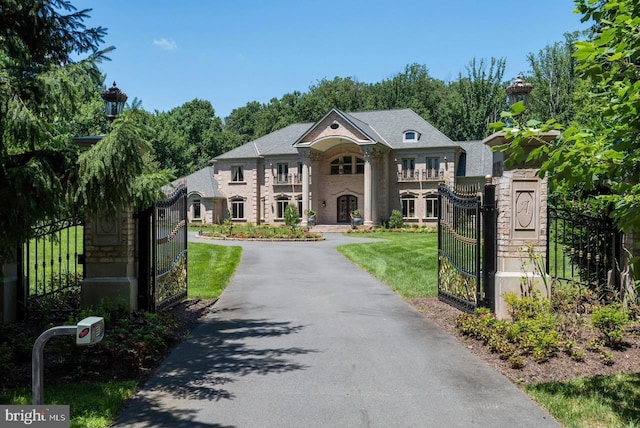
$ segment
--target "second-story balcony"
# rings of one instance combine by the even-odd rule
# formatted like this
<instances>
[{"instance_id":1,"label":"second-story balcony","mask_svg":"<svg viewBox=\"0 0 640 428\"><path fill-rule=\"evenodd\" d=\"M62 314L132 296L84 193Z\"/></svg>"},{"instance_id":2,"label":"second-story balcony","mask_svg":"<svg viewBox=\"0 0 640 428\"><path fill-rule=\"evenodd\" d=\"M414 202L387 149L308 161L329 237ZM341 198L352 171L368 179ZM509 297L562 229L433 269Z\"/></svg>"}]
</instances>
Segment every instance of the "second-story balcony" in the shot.
<instances>
[{"instance_id":1,"label":"second-story balcony","mask_svg":"<svg viewBox=\"0 0 640 428\"><path fill-rule=\"evenodd\" d=\"M401 170L397 172L397 176L398 182L440 181L444 180L444 171L435 169L416 169L414 170Z\"/></svg>"},{"instance_id":2,"label":"second-story balcony","mask_svg":"<svg viewBox=\"0 0 640 428\"><path fill-rule=\"evenodd\" d=\"M274 178L273 183L275 185L301 185L302 183L301 176L298 174L278 174L273 177Z\"/></svg>"}]
</instances>

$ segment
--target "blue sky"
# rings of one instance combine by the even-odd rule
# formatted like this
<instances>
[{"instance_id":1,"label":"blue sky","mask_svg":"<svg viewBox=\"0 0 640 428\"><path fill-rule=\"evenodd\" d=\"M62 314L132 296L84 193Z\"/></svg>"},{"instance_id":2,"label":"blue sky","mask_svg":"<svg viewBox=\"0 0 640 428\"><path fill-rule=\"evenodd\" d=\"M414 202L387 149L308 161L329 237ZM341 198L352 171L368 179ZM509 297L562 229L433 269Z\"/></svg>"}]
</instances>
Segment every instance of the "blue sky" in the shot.
<instances>
[{"instance_id":1,"label":"blue sky","mask_svg":"<svg viewBox=\"0 0 640 428\"><path fill-rule=\"evenodd\" d=\"M587 28L573 12L573 0L397 0L393 1L371 0L261 0L73 0L78 9L93 8L87 25L107 27L108 31L104 46L114 45L117 49L109 55L112 60L101 65L109 85L114 81L131 98L138 97L147 111L167 111L195 98L209 100L220 118L228 116L232 110L252 101L266 103L296 90L303 92L323 78L352 77L363 83L375 83L403 71L406 65L416 63L426 65L432 77L447 81L456 79L472 59L506 58L505 80L528 70L526 55L563 39L563 33Z\"/></svg>"}]
</instances>

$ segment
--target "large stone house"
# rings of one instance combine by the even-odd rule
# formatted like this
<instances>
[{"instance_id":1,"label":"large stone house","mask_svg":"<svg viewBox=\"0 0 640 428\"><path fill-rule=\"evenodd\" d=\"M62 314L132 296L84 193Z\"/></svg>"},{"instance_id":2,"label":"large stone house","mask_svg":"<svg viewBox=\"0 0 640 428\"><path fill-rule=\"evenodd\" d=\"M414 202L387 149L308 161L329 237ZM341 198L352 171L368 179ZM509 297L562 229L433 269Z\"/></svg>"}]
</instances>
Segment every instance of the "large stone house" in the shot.
<instances>
[{"instance_id":1,"label":"large stone house","mask_svg":"<svg viewBox=\"0 0 640 428\"><path fill-rule=\"evenodd\" d=\"M294 124L245 144L213 159L213 181L219 194L211 205L211 213L207 213L200 197L200 209L190 208L190 221L219 222L223 212L235 222L277 224L283 222L285 207L294 203L301 214L303 226L307 223L309 210L316 211L316 224L333 225L351 223L351 213L357 209L362 213L364 225L378 225L387 220L393 210L399 210L407 223L434 224L438 217L437 188L440 183L477 182L491 172L491 155L486 147L477 141L456 143L410 109L346 113L334 108L316 123ZM188 187L190 194L200 195L200 189Z\"/></svg>"}]
</instances>

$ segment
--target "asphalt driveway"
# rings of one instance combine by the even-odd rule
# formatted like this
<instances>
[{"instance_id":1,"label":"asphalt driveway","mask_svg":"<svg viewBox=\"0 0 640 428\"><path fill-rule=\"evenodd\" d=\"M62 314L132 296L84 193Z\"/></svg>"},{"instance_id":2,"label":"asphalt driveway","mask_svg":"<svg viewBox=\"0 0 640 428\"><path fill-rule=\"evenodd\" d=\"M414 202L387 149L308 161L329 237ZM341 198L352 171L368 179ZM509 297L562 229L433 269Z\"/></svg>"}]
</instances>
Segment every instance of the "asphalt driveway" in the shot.
<instances>
[{"instance_id":1,"label":"asphalt driveway","mask_svg":"<svg viewBox=\"0 0 640 428\"><path fill-rule=\"evenodd\" d=\"M202 241L219 245L242 245L243 255L238 271L204 323L199 326L188 340L177 347L119 417L116 426L125 427L452 427L558 427L556 423L521 391L412 308L379 281L349 262L335 250L335 246L349 242L370 242L364 238L329 235L325 242L264 242Z\"/></svg>"}]
</instances>

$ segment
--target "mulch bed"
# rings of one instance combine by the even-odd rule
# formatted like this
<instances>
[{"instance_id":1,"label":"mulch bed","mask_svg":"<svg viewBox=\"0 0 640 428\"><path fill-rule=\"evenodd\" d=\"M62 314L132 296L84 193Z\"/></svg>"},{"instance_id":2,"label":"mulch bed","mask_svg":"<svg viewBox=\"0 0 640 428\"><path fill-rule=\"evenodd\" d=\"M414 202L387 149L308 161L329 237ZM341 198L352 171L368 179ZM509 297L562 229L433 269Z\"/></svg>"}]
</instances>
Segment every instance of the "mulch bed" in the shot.
<instances>
[{"instance_id":1,"label":"mulch bed","mask_svg":"<svg viewBox=\"0 0 640 428\"><path fill-rule=\"evenodd\" d=\"M512 369L507 361L501 360L498 355L487 350L481 341L464 336L458 331L455 325L455 320L461 311L435 298L410 298L409 303L419 311L428 319L456 338L467 349L516 384L523 384L560 381L565 381L581 377L592 377L602 375L612 375L620 373L640 373L640 332L637 326L628 330L625 339L624 347L620 350L606 349L612 354L614 363L609 366L602 363L598 353L586 351L584 362L576 362L567 354L559 352L547 362L537 363L532 358L528 359L522 369ZM593 333L583 332L588 335Z\"/></svg>"}]
</instances>

